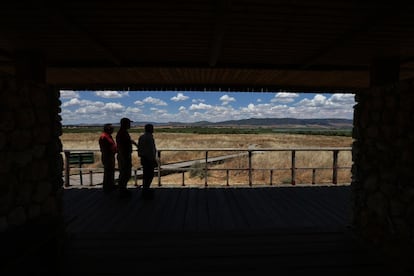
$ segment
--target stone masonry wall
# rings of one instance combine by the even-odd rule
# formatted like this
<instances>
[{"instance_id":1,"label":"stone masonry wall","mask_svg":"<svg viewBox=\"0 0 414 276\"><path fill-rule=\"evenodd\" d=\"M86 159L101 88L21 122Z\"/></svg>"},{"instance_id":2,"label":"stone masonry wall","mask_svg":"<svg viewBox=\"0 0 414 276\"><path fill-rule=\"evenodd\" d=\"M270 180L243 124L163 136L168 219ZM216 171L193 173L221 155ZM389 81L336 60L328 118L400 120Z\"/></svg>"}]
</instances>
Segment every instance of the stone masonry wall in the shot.
<instances>
[{"instance_id":1,"label":"stone masonry wall","mask_svg":"<svg viewBox=\"0 0 414 276\"><path fill-rule=\"evenodd\" d=\"M61 126L59 94L58 90L29 83L16 83L16 80L10 77L0 77L0 194L0 232L8 231L41 218L61 218L62 206L62 187L63 183L62 176L63 160L61 154L62 147L59 138L61 134Z\"/></svg>"},{"instance_id":2,"label":"stone masonry wall","mask_svg":"<svg viewBox=\"0 0 414 276\"><path fill-rule=\"evenodd\" d=\"M414 239L414 81L406 81L393 86L385 87L374 87L368 90L357 93L354 117L353 172L353 224L364 239L370 241L391 256L408 262L412 262Z\"/></svg>"}]
</instances>

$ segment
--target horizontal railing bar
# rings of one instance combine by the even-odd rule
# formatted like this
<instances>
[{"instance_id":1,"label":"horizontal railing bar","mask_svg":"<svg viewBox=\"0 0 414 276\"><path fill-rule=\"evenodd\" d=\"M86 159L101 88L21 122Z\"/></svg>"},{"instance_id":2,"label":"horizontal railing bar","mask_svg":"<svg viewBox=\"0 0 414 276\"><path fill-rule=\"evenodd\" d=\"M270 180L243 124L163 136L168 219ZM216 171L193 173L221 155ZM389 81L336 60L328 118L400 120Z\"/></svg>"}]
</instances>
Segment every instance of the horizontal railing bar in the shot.
<instances>
[{"instance_id":1,"label":"horizontal railing bar","mask_svg":"<svg viewBox=\"0 0 414 276\"><path fill-rule=\"evenodd\" d=\"M294 147L292 148L236 148L158 148L158 151L254 151L252 152L259 151L293 151L291 150L298 151L331 151L335 150L342 151L348 151L352 150L352 147L304 147ZM63 152L75 152L95 151L99 153L100 149L67 149Z\"/></svg>"},{"instance_id":2,"label":"horizontal railing bar","mask_svg":"<svg viewBox=\"0 0 414 276\"><path fill-rule=\"evenodd\" d=\"M169 151L176 152L193 151L205 153L205 159L200 160L205 163L204 168L193 168L189 165L180 167L170 167L177 163L167 164L161 164L153 171L158 174L158 185L161 186L161 176L160 172L175 172L190 172L193 170L216 171L227 171L227 183L228 181L228 171L247 171L249 175L249 185L253 185L252 177L254 172L259 172L270 171L270 182L272 183L273 172L280 171L291 171L291 184L296 185L296 171L301 170L313 170L312 181L315 179L315 172L318 170L332 170L332 183L337 185L338 177L337 170L351 170L352 166L338 166L338 152L352 151L352 147L293 147L291 148L159 148L157 154L161 162L161 152L165 152ZM252 153L263 153L265 152L291 152L291 166L284 168L254 168L252 161ZM333 153L333 162L331 167L296 167L296 152L313 152L319 152L324 151ZM90 172L91 182L92 184L92 172L103 172L103 168L80 168L74 168L70 166L68 161L71 153L94 152L99 153L100 149L96 148L94 149L67 149L63 151L65 154L65 185L69 185L69 178L67 178L70 170L78 171L81 177L81 186L82 184L82 172ZM222 158L237 157L242 155L248 155L249 166L245 168L210 168L207 163L214 163L217 161L222 161ZM209 157L208 152L239 152L235 154L216 157L214 156ZM132 168L136 173L139 170L143 171L141 167ZM207 175L205 175L205 186L207 186ZM186 163L190 161L188 161L178 163ZM200 161L198 160L189 160L192 161Z\"/></svg>"},{"instance_id":3,"label":"horizontal railing bar","mask_svg":"<svg viewBox=\"0 0 414 276\"><path fill-rule=\"evenodd\" d=\"M323 147L325 148L317 147L313 147L305 148L299 147L297 148L285 148L281 149L277 148L248 148L244 149L238 148L159 148L158 151L253 151L251 152L260 151L332 151L336 150L341 151L349 151L353 149L350 147Z\"/></svg>"}]
</instances>

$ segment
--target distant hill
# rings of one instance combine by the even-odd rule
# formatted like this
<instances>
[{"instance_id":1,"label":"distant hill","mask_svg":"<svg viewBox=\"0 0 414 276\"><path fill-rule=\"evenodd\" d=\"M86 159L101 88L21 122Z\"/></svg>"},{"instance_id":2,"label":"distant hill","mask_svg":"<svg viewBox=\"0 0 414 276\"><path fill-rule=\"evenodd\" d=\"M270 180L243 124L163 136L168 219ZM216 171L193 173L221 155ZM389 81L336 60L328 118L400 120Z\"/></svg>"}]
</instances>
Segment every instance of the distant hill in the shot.
<instances>
[{"instance_id":1,"label":"distant hill","mask_svg":"<svg viewBox=\"0 0 414 276\"><path fill-rule=\"evenodd\" d=\"M251 119L231 120L218 122L200 121L191 123L173 122L163 123L149 122L157 126L165 126L188 127L261 127L284 128L315 128L338 129L351 129L353 126L353 121L349 119L328 118L324 119L307 119L285 118L249 118ZM144 126L147 122L133 122L131 126ZM95 124L79 124L80 127L97 126L102 126ZM119 123L113 123L114 126L119 126ZM66 125L65 127L76 126L74 125Z\"/></svg>"},{"instance_id":2,"label":"distant hill","mask_svg":"<svg viewBox=\"0 0 414 276\"><path fill-rule=\"evenodd\" d=\"M328 118L324 119L307 119L285 118L249 118L251 119L231 120L218 122L214 122L202 121L191 123L186 123L172 122L164 124L157 124L160 125L182 126L215 127L264 127L287 128L322 128L347 129L353 127L353 121L349 119Z\"/></svg>"}]
</instances>

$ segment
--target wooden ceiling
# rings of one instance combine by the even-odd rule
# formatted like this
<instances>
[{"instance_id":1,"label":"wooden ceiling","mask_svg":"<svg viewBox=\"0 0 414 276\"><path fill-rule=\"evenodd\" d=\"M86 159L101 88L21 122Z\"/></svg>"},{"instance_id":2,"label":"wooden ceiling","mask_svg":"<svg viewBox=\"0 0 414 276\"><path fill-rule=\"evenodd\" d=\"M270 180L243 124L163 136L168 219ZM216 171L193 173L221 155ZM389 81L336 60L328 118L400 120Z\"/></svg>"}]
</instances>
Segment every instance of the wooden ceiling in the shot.
<instances>
[{"instance_id":1,"label":"wooden ceiling","mask_svg":"<svg viewBox=\"0 0 414 276\"><path fill-rule=\"evenodd\" d=\"M301 91L350 92L368 87L371 62L377 58L388 57L398 58L400 62L400 79L414 78L414 4L398 5L397 1L385 3L375 1L243 0L187 0L115 1L95 0L71 1L10 1L3 3L0 12L0 72L12 74L19 56L29 52L41 58L46 68L46 82L64 89L196 90L279 91Z\"/></svg>"}]
</instances>

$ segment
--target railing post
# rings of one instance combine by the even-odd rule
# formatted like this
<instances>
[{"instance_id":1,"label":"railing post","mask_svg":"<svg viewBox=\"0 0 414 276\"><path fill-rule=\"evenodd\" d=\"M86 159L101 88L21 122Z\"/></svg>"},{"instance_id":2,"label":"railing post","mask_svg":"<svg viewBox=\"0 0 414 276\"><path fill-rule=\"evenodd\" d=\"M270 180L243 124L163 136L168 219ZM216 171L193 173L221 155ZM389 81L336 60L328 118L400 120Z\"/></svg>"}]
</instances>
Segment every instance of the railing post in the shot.
<instances>
[{"instance_id":1,"label":"railing post","mask_svg":"<svg viewBox=\"0 0 414 276\"><path fill-rule=\"evenodd\" d=\"M313 184L317 183L315 182L316 176L316 170L314 167L312 170L312 184Z\"/></svg>"},{"instance_id":2,"label":"railing post","mask_svg":"<svg viewBox=\"0 0 414 276\"><path fill-rule=\"evenodd\" d=\"M80 181L80 185L83 185L83 181L82 168L82 163L81 154L79 154L78 157L79 169Z\"/></svg>"},{"instance_id":3,"label":"railing post","mask_svg":"<svg viewBox=\"0 0 414 276\"><path fill-rule=\"evenodd\" d=\"M296 167L295 163L296 157L296 151L294 150L292 150L291 155L291 184L294 185L296 184Z\"/></svg>"},{"instance_id":4,"label":"railing post","mask_svg":"<svg viewBox=\"0 0 414 276\"><path fill-rule=\"evenodd\" d=\"M134 185L137 186L138 186L137 181L137 169L134 169Z\"/></svg>"},{"instance_id":5,"label":"railing post","mask_svg":"<svg viewBox=\"0 0 414 276\"><path fill-rule=\"evenodd\" d=\"M157 151L158 160L157 165L157 169L158 175L157 173L158 179L158 186L161 187L161 151Z\"/></svg>"},{"instance_id":6,"label":"railing post","mask_svg":"<svg viewBox=\"0 0 414 276\"><path fill-rule=\"evenodd\" d=\"M338 163L338 155L339 151L337 150L333 150L333 173L332 180L333 184L337 184L337 179Z\"/></svg>"},{"instance_id":7,"label":"railing post","mask_svg":"<svg viewBox=\"0 0 414 276\"><path fill-rule=\"evenodd\" d=\"M271 169L270 172L270 182L269 180L270 184L269 182L270 186L272 186L273 178L273 169Z\"/></svg>"},{"instance_id":8,"label":"railing post","mask_svg":"<svg viewBox=\"0 0 414 276\"><path fill-rule=\"evenodd\" d=\"M230 170L226 169L226 186L229 186L229 171Z\"/></svg>"},{"instance_id":9,"label":"railing post","mask_svg":"<svg viewBox=\"0 0 414 276\"><path fill-rule=\"evenodd\" d=\"M209 186L208 185L208 151L206 151L205 154L205 187Z\"/></svg>"},{"instance_id":10,"label":"railing post","mask_svg":"<svg viewBox=\"0 0 414 276\"><path fill-rule=\"evenodd\" d=\"M93 174L92 170L89 170L90 182L90 186L93 186Z\"/></svg>"},{"instance_id":11,"label":"railing post","mask_svg":"<svg viewBox=\"0 0 414 276\"><path fill-rule=\"evenodd\" d=\"M183 171L182 174L182 186L185 186L185 171Z\"/></svg>"},{"instance_id":12,"label":"railing post","mask_svg":"<svg viewBox=\"0 0 414 276\"><path fill-rule=\"evenodd\" d=\"M249 160L248 158L249 168L249 186L252 186L252 152L250 149L248 152L248 156Z\"/></svg>"},{"instance_id":13,"label":"railing post","mask_svg":"<svg viewBox=\"0 0 414 276\"><path fill-rule=\"evenodd\" d=\"M69 158L70 156L70 151L65 150L64 152L65 158L65 187L69 187L70 185L70 174L69 176L70 170Z\"/></svg>"}]
</instances>

